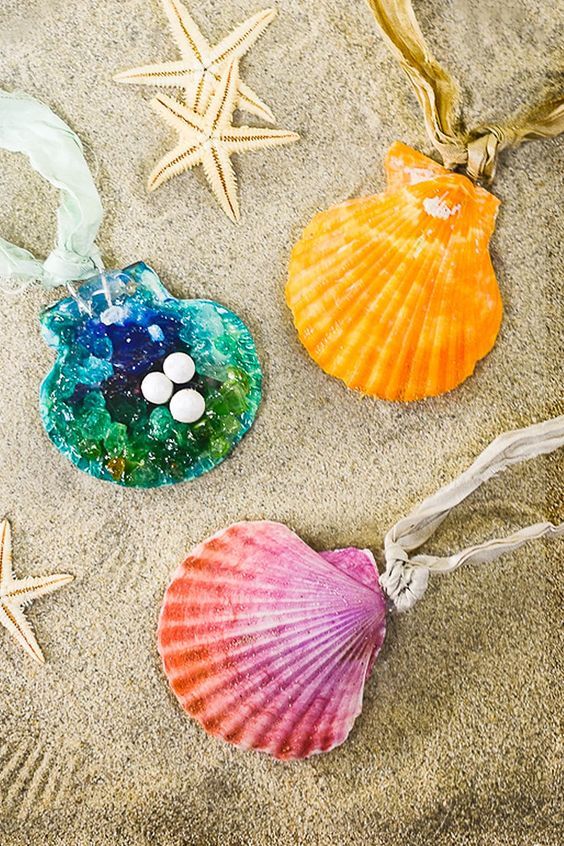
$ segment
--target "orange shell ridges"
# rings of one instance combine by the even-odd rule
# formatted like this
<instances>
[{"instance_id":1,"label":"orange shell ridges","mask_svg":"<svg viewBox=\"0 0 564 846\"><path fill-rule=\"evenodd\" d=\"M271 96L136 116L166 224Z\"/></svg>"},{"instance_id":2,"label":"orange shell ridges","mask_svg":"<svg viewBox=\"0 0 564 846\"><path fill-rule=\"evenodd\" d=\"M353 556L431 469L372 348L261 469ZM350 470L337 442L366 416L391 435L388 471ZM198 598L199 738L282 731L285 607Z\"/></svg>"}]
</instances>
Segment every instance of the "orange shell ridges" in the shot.
<instances>
[{"instance_id":1,"label":"orange shell ridges","mask_svg":"<svg viewBox=\"0 0 564 846\"><path fill-rule=\"evenodd\" d=\"M448 392L471 375L477 362L493 348L503 315L501 299L488 248L500 201L464 176L452 172L398 141L388 151L385 164L388 187L382 194L350 200L315 216L292 251L286 295L300 339L313 359L329 374L343 380L347 386L384 399L410 401Z\"/></svg>"}]
</instances>

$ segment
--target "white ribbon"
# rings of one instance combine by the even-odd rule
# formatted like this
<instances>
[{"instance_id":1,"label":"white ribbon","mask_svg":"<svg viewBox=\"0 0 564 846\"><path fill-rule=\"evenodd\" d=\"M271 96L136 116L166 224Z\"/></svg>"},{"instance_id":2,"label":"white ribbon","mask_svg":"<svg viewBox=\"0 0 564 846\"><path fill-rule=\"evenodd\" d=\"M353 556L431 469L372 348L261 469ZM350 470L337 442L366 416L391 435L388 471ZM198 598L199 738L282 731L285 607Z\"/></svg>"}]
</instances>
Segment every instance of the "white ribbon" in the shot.
<instances>
[{"instance_id":1,"label":"white ribbon","mask_svg":"<svg viewBox=\"0 0 564 846\"><path fill-rule=\"evenodd\" d=\"M564 535L564 523L557 526L549 522L541 522L519 530L504 538L494 539L467 548L457 553L444 557L429 555L409 555L426 542L454 508L486 481L512 465L555 450L564 445L564 415L526 428L505 433L494 440L464 473L424 501L407 516L394 525L385 538L386 569L380 579L382 586L398 611L408 611L425 592L430 572L450 572L465 563L479 563L491 561L504 553L518 548L529 541L546 536Z\"/></svg>"}]
</instances>

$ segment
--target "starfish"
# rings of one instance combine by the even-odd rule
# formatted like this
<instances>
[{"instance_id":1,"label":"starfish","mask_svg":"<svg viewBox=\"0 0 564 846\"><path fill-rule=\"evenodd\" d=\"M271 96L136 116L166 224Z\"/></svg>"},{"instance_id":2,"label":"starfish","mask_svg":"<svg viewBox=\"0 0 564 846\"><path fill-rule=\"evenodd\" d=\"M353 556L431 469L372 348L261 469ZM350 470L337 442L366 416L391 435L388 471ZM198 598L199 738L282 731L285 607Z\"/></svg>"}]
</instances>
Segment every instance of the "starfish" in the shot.
<instances>
[{"instance_id":1,"label":"starfish","mask_svg":"<svg viewBox=\"0 0 564 846\"><path fill-rule=\"evenodd\" d=\"M0 621L30 656L40 663L46 663L31 627L24 614L24 608L33 600L43 595L53 591L72 581L74 577L69 574L57 574L41 577L27 577L20 580L15 578L12 567L11 525L5 518L0 525Z\"/></svg>"},{"instance_id":2,"label":"starfish","mask_svg":"<svg viewBox=\"0 0 564 846\"><path fill-rule=\"evenodd\" d=\"M236 28L216 46L212 48L183 4L176 0L162 0L176 42L183 57L178 61L137 67L114 76L115 81L137 84L151 84L159 86L175 86L183 89L185 103L199 114L203 114L216 87L226 63L242 57L275 17L275 9L267 9L257 13ZM245 83L238 81L236 106L272 123L274 118L271 111Z\"/></svg>"},{"instance_id":3,"label":"starfish","mask_svg":"<svg viewBox=\"0 0 564 846\"><path fill-rule=\"evenodd\" d=\"M204 114L199 114L166 95L158 95L152 104L158 114L162 115L179 134L178 144L160 160L149 177L148 188L151 192L168 179L201 163L209 184L227 215L236 223L239 217L236 177L230 160L230 154L262 149L271 146L289 143L300 138L296 133L267 128L235 127L231 124L238 87L238 69L236 60L226 67Z\"/></svg>"}]
</instances>

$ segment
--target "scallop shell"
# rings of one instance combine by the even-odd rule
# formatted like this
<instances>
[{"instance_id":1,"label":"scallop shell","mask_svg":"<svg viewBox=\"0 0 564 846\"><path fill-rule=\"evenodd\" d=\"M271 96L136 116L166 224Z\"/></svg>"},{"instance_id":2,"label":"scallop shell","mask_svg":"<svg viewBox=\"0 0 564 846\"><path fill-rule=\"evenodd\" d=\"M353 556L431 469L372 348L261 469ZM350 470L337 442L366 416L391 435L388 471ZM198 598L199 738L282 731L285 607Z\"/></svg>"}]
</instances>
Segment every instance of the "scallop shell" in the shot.
<instances>
[{"instance_id":1,"label":"scallop shell","mask_svg":"<svg viewBox=\"0 0 564 846\"><path fill-rule=\"evenodd\" d=\"M389 149L385 164L388 187L382 194L350 200L315 216L292 251L286 295L302 343L324 371L343 380L350 387L384 399L409 401L450 391L473 373L476 363L488 353L495 343L502 317L502 302L488 250L500 201L463 175L452 172L398 141Z\"/></svg>"},{"instance_id":2,"label":"scallop shell","mask_svg":"<svg viewBox=\"0 0 564 846\"><path fill-rule=\"evenodd\" d=\"M165 594L158 627L158 646L168 680L183 708L209 733L242 748L259 750L281 759L299 759L334 748L346 739L361 708L364 685L384 639L386 605L372 553L354 548L317 553L284 525L267 521L234 524L200 544L179 568Z\"/></svg>"}]
</instances>

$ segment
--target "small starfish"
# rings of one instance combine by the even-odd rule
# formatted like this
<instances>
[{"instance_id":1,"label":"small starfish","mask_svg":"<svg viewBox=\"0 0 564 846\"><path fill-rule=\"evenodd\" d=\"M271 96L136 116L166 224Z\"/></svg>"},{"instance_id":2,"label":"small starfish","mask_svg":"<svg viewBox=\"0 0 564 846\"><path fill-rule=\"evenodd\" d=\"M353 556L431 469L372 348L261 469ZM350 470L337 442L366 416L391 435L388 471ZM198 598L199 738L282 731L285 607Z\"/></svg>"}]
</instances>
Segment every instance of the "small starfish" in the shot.
<instances>
[{"instance_id":1,"label":"small starfish","mask_svg":"<svg viewBox=\"0 0 564 846\"><path fill-rule=\"evenodd\" d=\"M29 577L19 580L15 578L12 567L11 525L5 518L0 525L0 621L19 643L29 655L41 664L46 663L31 627L24 614L24 608L33 600L43 595L53 591L72 581L74 577L69 574L55 574L43 577Z\"/></svg>"},{"instance_id":2,"label":"small starfish","mask_svg":"<svg viewBox=\"0 0 564 846\"><path fill-rule=\"evenodd\" d=\"M240 25L213 49L207 41L184 5L176 0L162 0L176 42L182 54L182 60L139 67L117 74L114 79L120 82L138 84L151 84L159 86L175 86L183 89L185 103L199 114L204 114L226 63L242 57L275 17L276 12L273 8L259 12ZM239 80L236 103L239 108L254 114L268 122L273 122L274 118L271 111L245 83Z\"/></svg>"},{"instance_id":3,"label":"small starfish","mask_svg":"<svg viewBox=\"0 0 564 846\"><path fill-rule=\"evenodd\" d=\"M179 134L179 142L155 167L148 180L148 188L151 192L168 179L202 163L209 184L227 215L235 222L239 220L239 210L236 178L230 159L231 154L261 149L271 146L289 143L300 138L296 133L267 128L233 127L232 119L238 87L238 72L237 61L233 61L225 70L204 114L199 114L169 97L160 94L151 102L154 107Z\"/></svg>"}]
</instances>

